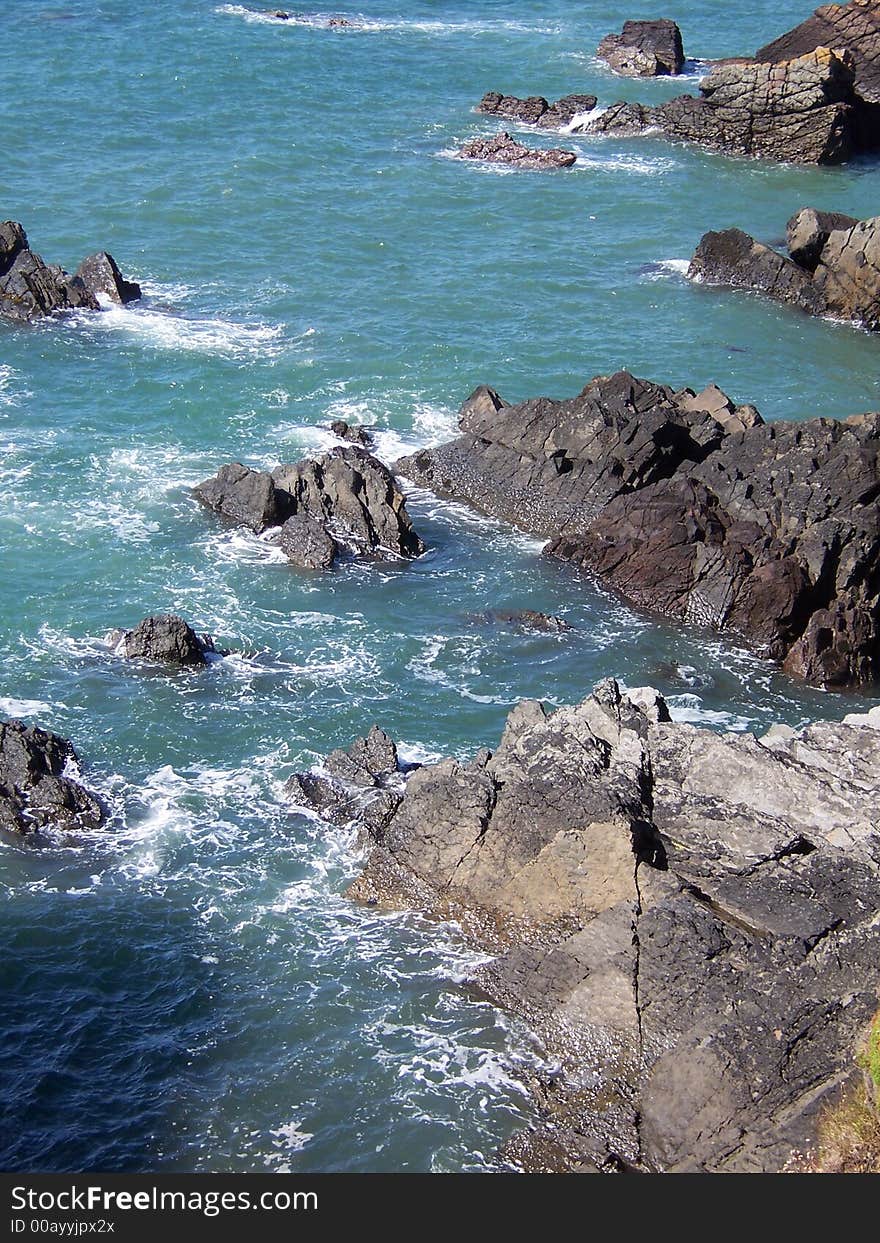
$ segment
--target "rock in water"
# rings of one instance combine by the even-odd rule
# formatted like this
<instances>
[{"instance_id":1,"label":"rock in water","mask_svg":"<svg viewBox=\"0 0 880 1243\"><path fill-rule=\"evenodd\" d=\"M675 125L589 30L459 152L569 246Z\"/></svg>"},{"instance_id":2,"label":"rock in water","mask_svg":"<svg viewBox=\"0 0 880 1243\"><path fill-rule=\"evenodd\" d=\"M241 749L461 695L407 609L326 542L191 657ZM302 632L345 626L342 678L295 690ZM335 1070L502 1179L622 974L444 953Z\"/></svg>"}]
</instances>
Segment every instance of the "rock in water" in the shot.
<instances>
[{"instance_id":1,"label":"rock in water","mask_svg":"<svg viewBox=\"0 0 880 1243\"><path fill-rule=\"evenodd\" d=\"M860 100L869 105L880 104L880 3L876 0L850 0L849 4L831 4L822 7L798 26L757 51L755 57L756 61L777 64L811 52L821 47L847 50L853 60L856 91Z\"/></svg>"},{"instance_id":2,"label":"rock in water","mask_svg":"<svg viewBox=\"0 0 880 1243\"><path fill-rule=\"evenodd\" d=\"M344 420L335 420L330 425L330 431L337 437L350 443L357 444L370 449L373 444L373 437L367 429L361 426L353 426Z\"/></svg>"},{"instance_id":3,"label":"rock in water","mask_svg":"<svg viewBox=\"0 0 880 1243\"><path fill-rule=\"evenodd\" d=\"M880 216L862 221L835 213L821 213L804 208L789 221L788 236L793 258L789 260L737 229L706 233L700 242L689 266L689 277L711 283L755 291L792 304L812 314L834 316L854 323L873 332L880 329Z\"/></svg>"},{"instance_id":4,"label":"rock in water","mask_svg":"<svg viewBox=\"0 0 880 1243\"><path fill-rule=\"evenodd\" d=\"M880 516L875 501L880 492L880 415L765 424L753 406L735 404L714 385L698 393L655 384L623 372L593 379L576 398L561 401L539 398L513 406L490 402L483 388L461 406L459 439L400 460L396 469L417 483L549 540L544 553L590 570L637 605L687 622L742 634L767 658L784 662L788 671L823 685L868 684L880 677Z\"/></svg>"},{"instance_id":5,"label":"rock in water","mask_svg":"<svg viewBox=\"0 0 880 1243\"><path fill-rule=\"evenodd\" d=\"M592 112L597 104L597 98L592 95L574 94L563 97L551 104L543 97L520 98L513 96L505 96L496 92L487 92L477 107L477 111L514 119L526 124L533 124L540 128L555 129L569 126L576 116Z\"/></svg>"},{"instance_id":6,"label":"rock in water","mask_svg":"<svg viewBox=\"0 0 880 1243\"><path fill-rule=\"evenodd\" d=\"M853 65L849 54L821 48L782 64L761 64L746 60L720 64L700 83L700 96L683 95L653 108L634 103L616 103L588 126L591 132L629 135L653 130L672 140L688 141L727 154L806 164L840 164L862 146L863 127L854 85Z\"/></svg>"},{"instance_id":7,"label":"rock in water","mask_svg":"<svg viewBox=\"0 0 880 1243\"><path fill-rule=\"evenodd\" d=\"M115 646L120 646L126 658L182 665L203 665L207 663L207 653L217 653L212 637L207 634L197 634L184 619L176 615L153 615L144 619L133 629L115 633L110 637Z\"/></svg>"},{"instance_id":8,"label":"rock in water","mask_svg":"<svg viewBox=\"0 0 880 1243\"><path fill-rule=\"evenodd\" d=\"M691 260L688 271L688 279L764 293L814 314L821 314L825 306L813 282L812 276L801 267L738 229L728 229L720 232L709 232L703 236Z\"/></svg>"},{"instance_id":9,"label":"rock in water","mask_svg":"<svg viewBox=\"0 0 880 1243\"><path fill-rule=\"evenodd\" d=\"M797 265L812 273L817 267L822 251L832 232L842 229L850 229L859 222L856 218L837 212L818 211L812 208L803 208L788 221L786 228L786 242L790 257Z\"/></svg>"},{"instance_id":10,"label":"rock in water","mask_svg":"<svg viewBox=\"0 0 880 1243\"><path fill-rule=\"evenodd\" d=\"M31 250L24 229L16 221L0 222L0 316L21 322L28 322L56 312L79 308L99 310L98 294L103 294L118 302L126 302L139 297L141 292L137 284L125 280L111 256L103 252L85 259L73 277L58 266L46 264L41 257Z\"/></svg>"},{"instance_id":11,"label":"rock in water","mask_svg":"<svg viewBox=\"0 0 880 1243\"><path fill-rule=\"evenodd\" d=\"M104 823L105 813L98 799L65 773L78 760L71 743L48 731L13 720L0 723L0 828L23 835L32 834L48 827L71 831L98 828Z\"/></svg>"},{"instance_id":12,"label":"rock in water","mask_svg":"<svg viewBox=\"0 0 880 1243\"><path fill-rule=\"evenodd\" d=\"M341 548L378 559L420 556L426 546L413 529L403 496L387 468L366 450L354 446L336 448L315 460L280 466L273 472L257 472L236 463L221 468L218 475L193 489L198 500L223 516L259 532L281 525L280 545L295 564L311 568L327 568Z\"/></svg>"},{"instance_id":13,"label":"rock in water","mask_svg":"<svg viewBox=\"0 0 880 1243\"><path fill-rule=\"evenodd\" d=\"M393 797L374 803L392 763L387 758L365 771L362 742L328 760L322 795L329 818L354 816L374 847L351 895L370 902L414 906L436 917L455 918L476 945L496 955L476 980L500 1005L525 1017L563 1070L555 1083L537 1085L544 1120L511 1141L506 1155L526 1170L776 1171L812 1138L817 1112L846 1079L855 1040L876 1009L880 972L880 842L871 798L880 784L880 728L872 721L772 730L764 737L715 733L672 722L662 698L650 688L626 691L609 679L579 706L551 711L530 700L513 709L496 752L481 751L470 761L443 760L396 779Z\"/></svg>"},{"instance_id":14,"label":"rock in water","mask_svg":"<svg viewBox=\"0 0 880 1243\"><path fill-rule=\"evenodd\" d=\"M625 76L646 77L681 74L685 61L681 33L677 25L667 18L643 21L626 21L620 34L610 34L601 41L597 50L597 57L606 61L614 71Z\"/></svg>"},{"instance_id":15,"label":"rock in water","mask_svg":"<svg viewBox=\"0 0 880 1243\"><path fill-rule=\"evenodd\" d=\"M467 159L506 164L522 169L545 171L570 167L575 164L577 158L576 153L560 149L530 149L514 140L508 133L504 132L491 138L477 138L465 144L460 150L460 157Z\"/></svg>"}]
</instances>

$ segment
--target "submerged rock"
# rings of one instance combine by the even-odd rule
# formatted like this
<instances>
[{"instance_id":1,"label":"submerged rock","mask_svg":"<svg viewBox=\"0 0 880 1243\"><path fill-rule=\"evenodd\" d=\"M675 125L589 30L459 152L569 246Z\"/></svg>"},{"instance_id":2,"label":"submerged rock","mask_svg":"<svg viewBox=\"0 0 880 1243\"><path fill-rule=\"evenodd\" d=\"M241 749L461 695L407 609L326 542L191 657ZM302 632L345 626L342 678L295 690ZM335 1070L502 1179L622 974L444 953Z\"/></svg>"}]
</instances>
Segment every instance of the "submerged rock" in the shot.
<instances>
[{"instance_id":1,"label":"submerged rock","mask_svg":"<svg viewBox=\"0 0 880 1243\"><path fill-rule=\"evenodd\" d=\"M53 313L80 308L100 310L99 294L119 303L125 303L140 297L141 291L138 285L123 278L113 258L105 252L90 256L81 263L75 274L71 276L58 266L46 264L40 256L31 250L23 227L18 222L6 221L0 224L0 316L20 322L32 321Z\"/></svg>"},{"instance_id":2,"label":"submerged rock","mask_svg":"<svg viewBox=\"0 0 880 1243\"><path fill-rule=\"evenodd\" d=\"M370 432L364 427L350 425L346 420L336 420L330 423L330 431L337 437L350 443L361 445L362 447L369 448L373 447L373 438Z\"/></svg>"},{"instance_id":3,"label":"submerged rock","mask_svg":"<svg viewBox=\"0 0 880 1243\"><path fill-rule=\"evenodd\" d=\"M470 620L476 624L501 625L529 631L551 633L559 633L571 630L570 626L560 617L529 609L517 609L511 610L494 609L471 615Z\"/></svg>"},{"instance_id":4,"label":"submerged rock","mask_svg":"<svg viewBox=\"0 0 880 1243\"><path fill-rule=\"evenodd\" d=\"M213 639L209 634L198 634L182 617L172 615L153 615L143 619L134 629L114 632L110 637L111 644L124 654L126 658L182 665L206 665L208 654L225 655L216 649Z\"/></svg>"},{"instance_id":5,"label":"submerged rock","mask_svg":"<svg viewBox=\"0 0 880 1243\"><path fill-rule=\"evenodd\" d=\"M641 21L625 21L621 34L610 34L601 41L597 50L597 56L606 61L615 72L624 76L649 77L681 74L685 61L681 33L675 22L667 19L656 19Z\"/></svg>"},{"instance_id":6,"label":"submerged rock","mask_svg":"<svg viewBox=\"0 0 880 1243\"><path fill-rule=\"evenodd\" d=\"M689 267L688 277L710 283L755 291L792 304L812 314L843 318L871 331L880 329L880 216L861 221L836 213L820 213L805 207L789 221L787 233L792 258L788 259L737 229L706 233L700 242Z\"/></svg>"},{"instance_id":7,"label":"submerged rock","mask_svg":"<svg viewBox=\"0 0 880 1243\"><path fill-rule=\"evenodd\" d=\"M387 468L367 451L356 447L338 447L316 459L278 467L274 472L259 472L235 463L223 467L216 476L193 489L198 500L227 519L246 525L258 533L279 525L281 546L294 563L308 568L327 568L342 548L378 559L420 556L426 546L413 529L404 498Z\"/></svg>"},{"instance_id":8,"label":"submerged rock","mask_svg":"<svg viewBox=\"0 0 880 1243\"><path fill-rule=\"evenodd\" d=\"M459 153L462 158L487 162L507 164L521 169L538 170L544 171L570 167L577 161L576 153L560 149L531 149L518 142L507 133L504 132L490 138L476 138L464 145Z\"/></svg>"},{"instance_id":9,"label":"submerged rock","mask_svg":"<svg viewBox=\"0 0 880 1243\"><path fill-rule=\"evenodd\" d=\"M482 388L460 408L460 438L401 460L396 469L415 482L549 540L544 553L595 573L634 604L691 623L742 634L766 657L783 662L791 673L824 685L867 684L880 677L880 518L875 501L880 492L880 415L765 424L754 406L736 404L716 387L678 391L621 373L593 379L577 397L562 401L540 398L513 406L490 401Z\"/></svg>"},{"instance_id":10,"label":"submerged rock","mask_svg":"<svg viewBox=\"0 0 880 1243\"><path fill-rule=\"evenodd\" d=\"M100 801L66 773L78 760L70 742L50 732L14 720L0 723L0 829L26 835L50 828L71 831L99 828L105 820L105 813Z\"/></svg>"},{"instance_id":11,"label":"submerged rock","mask_svg":"<svg viewBox=\"0 0 880 1243\"><path fill-rule=\"evenodd\" d=\"M376 812L373 802L391 765L386 758L369 771L355 749L335 753L323 796L332 820L340 797L373 846L364 872L349 892L371 903L414 906L433 916L456 919L475 944L496 955L476 980L499 1004L526 1018L563 1071L554 1081L535 1085L545 1120L511 1141L506 1155L525 1169L633 1169L659 1171L774 1171L811 1139L817 1111L846 1080L854 1041L876 1008L880 974L880 841L872 799L880 781L880 729L867 724L820 724L754 736L715 733L671 722L663 698L649 688L625 691L609 679L579 706L552 711L526 700L511 712L499 746L468 761L443 760L396 779L395 795Z\"/></svg>"},{"instance_id":12,"label":"submerged rock","mask_svg":"<svg viewBox=\"0 0 880 1243\"><path fill-rule=\"evenodd\" d=\"M523 99L513 96L506 96L496 92L487 92L477 107L477 111L517 120L525 124L531 124L540 128L557 129L570 126L575 117L593 111L598 103L594 95L574 94L563 97L552 103L540 96Z\"/></svg>"}]
</instances>

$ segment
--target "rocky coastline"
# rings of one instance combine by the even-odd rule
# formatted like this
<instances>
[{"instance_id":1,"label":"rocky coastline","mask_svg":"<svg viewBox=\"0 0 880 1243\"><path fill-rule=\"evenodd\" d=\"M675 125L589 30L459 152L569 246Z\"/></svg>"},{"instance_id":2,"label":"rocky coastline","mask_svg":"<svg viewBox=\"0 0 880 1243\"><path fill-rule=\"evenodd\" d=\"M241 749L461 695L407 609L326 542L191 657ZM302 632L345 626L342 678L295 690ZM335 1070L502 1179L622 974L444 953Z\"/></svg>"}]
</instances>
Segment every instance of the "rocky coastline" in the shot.
<instances>
[{"instance_id":1,"label":"rocky coastline","mask_svg":"<svg viewBox=\"0 0 880 1243\"><path fill-rule=\"evenodd\" d=\"M880 674L880 519L875 502L880 484L880 416L865 413L843 421L817 418L806 422L766 424L754 406L736 404L714 385L697 394L620 373L592 379L577 397L560 401L542 397L511 406L491 388L478 388L460 408L458 439L399 460L395 469L414 482L548 540L544 554L590 572L637 606L693 624L738 634L793 675L823 686L868 685Z\"/></svg>"},{"instance_id":2,"label":"rocky coastline","mask_svg":"<svg viewBox=\"0 0 880 1243\"><path fill-rule=\"evenodd\" d=\"M354 823L368 852L365 870L349 891L354 900L456 920L472 943L494 956L475 981L496 1003L528 1020L558 1071L532 1080L541 1120L512 1139L502 1155L507 1166L526 1171L778 1171L811 1143L817 1115L853 1081L852 1051L876 1009L880 972L880 838L873 800L880 778L879 711L798 729L775 727L762 736L717 733L671 722L665 702L653 689L625 689L608 679L578 706L553 710L526 700L511 712L498 748L421 767L401 765L394 741L379 728L288 784L290 800L333 823Z\"/></svg>"}]
</instances>

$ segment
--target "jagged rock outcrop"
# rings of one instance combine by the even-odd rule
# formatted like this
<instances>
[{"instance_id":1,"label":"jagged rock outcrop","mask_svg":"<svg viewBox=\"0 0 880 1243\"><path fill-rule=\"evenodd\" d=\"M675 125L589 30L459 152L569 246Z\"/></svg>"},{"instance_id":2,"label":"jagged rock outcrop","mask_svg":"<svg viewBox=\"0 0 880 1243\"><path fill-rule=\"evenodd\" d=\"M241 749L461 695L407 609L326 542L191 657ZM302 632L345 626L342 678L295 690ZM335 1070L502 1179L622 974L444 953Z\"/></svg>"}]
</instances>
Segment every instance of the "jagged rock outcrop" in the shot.
<instances>
[{"instance_id":1,"label":"jagged rock outcrop","mask_svg":"<svg viewBox=\"0 0 880 1243\"><path fill-rule=\"evenodd\" d=\"M597 97L593 95L577 94L567 95L550 104L542 95L523 99L513 96L506 96L496 92L486 92L476 111L517 120L522 123L534 125L540 128L555 129L570 127L575 117L589 113L596 107ZM582 125L568 131L578 133Z\"/></svg>"},{"instance_id":2,"label":"jagged rock outcrop","mask_svg":"<svg viewBox=\"0 0 880 1243\"><path fill-rule=\"evenodd\" d=\"M737 229L706 233L699 244L687 272L691 279L759 292L814 314L844 319L873 332L880 328L880 216L861 221L834 213L821 213L804 208L789 221L787 232L792 259L788 259Z\"/></svg>"},{"instance_id":3,"label":"jagged rock outcrop","mask_svg":"<svg viewBox=\"0 0 880 1243\"><path fill-rule=\"evenodd\" d=\"M799 267L813 273L818 264L822 251L832 232L843 229L849 229L859 223L857 219L842 213L821 211L811 208L802 208L786 224L786 245L791 258Z\"/></svg>"},{"instance_id":4,"label":"jagged rock outcrop","mask_svg":"<svg viewBox=\"0 0 880 1243\"><path fill-rule=\"evenodd\" d=\"M103 295L118 303L125 303L140 297L141 291L138 285L123 278L113 258L104 251L86 258L72 276L56 265L47 265L40 256L31 250L23 227L15 221L0 222L0 316L20 322L27 322L58 312L81 308L95 310L100 308L99 295Z\"/></svg>"},{"instance_id":5,"label":"jagged rock outcrop","mask_svg":"<svg viewBox=\"0 0 880 1243\"><path fill-rule=\"evenodd\" d=\"M671 722L664 702L653 690L624 691L609 679L579 706L551 711L529 700L512 711L497 749L400 773L392 742L378 730L327 762L324 775L294 779L290 796L322 816L358 823L372 849L350 896L376 904L413 906L434 916L456 918L473 942L497 956L476 974L479 984L501 1005L526 1017L563 1073L532 1083L543 1119L508 1144L507 1159L528 1170L775 1171L810 1144L816 1113L848 1079L853 1044L876 1009L880 980L880 832L874 799L880 778L880 730L873 716L798 730L777 727L764 736L721 734Z\"/></svg>"},{"instance_id":6,"label":"jagged rock outcrop","mask_svg":"<svg viewBox=\"0 0 880 1243\"><path fill-rule=\"evenodd\" d=\"M766 424L752 405L737 405L713 385L701 392L675 390L622 373L593 379L576 398L560 401L540 397L511 407L490 388L477 389L460 410L460 438L400 460L396 470L417 483L549 540L543 553L591 571L638 606L689 622L743 635L766 657L783 662L791 673L823 685L869 684L880 676L880 414Z\"/></svg>"},{"instance_id":7,"label":"jagged rock outcrop","mask_svg":"<svg viewBox=\"0 0 880 1243\"><path fill-rule=\"evenodd\" d=\"M259 532L280 526L279 543L292 562L304 568L327 568L343 548L374 559L420 556L426 546L413 529L404 498L387 467L361 447L338 447L316 459L278 467L273 473L255 471L235 462L221 468L217 475L194 488L195 498L222 516Z\"/></svg>"},{"instance_id":8,"label":"jagged rock outcrop","mask_svg":"<svg viewBox=\"0 0 880 1243\"><path fill-rule=\"evenodd\" d=\"M866 104L880 104L880 2L876 0L851 0L847 4L823 6L799 25L757 51L754 58L759 62L776 63L804 55L820 47L848 50L853 60L856 92Z\"/></svg>"},{"instance_id":9,"label":"jagged rock outcrop","mask_svg":"<svg viewBox=\"0 0 880 1243\"><path fill-rule=\"evenodd\" d=\"M719 64L700 83L700 97L683 95L653 108L633 103L616 103L588 125L590 132L625 135L655 131L672 140L691 142L727 154L809 164L838 164L846 161L862 144L862 122L854 86L854 71L850 55L821 47L786 63L764 64L744 60Z\"/></svg>"},{"instance_id":10,"label":"jagged rock outcrop","mask_svg":"<svg viewBox=\"0 0 880 1243\"><path fill-rule=\"evenodd\" d=\"M101 827L105 819L105 812L99 800L68 774L70 767L78 762L71 742L50 732L13 720L0 723L0 829L22 835L32 835L46 829L59 829L70 832Z\"/></svg>"},{"instance_id":11,"label":"jagged rock outcrop","mask_svg":"<svg viewBox=\"0 0 880 1243\"><path fill-rule=\"evenodd\" d=\"M512 138L506 131L490 138L475 138L461 147L459 154L461 158L480 161L510 165L519 169L546 171L570 167L577 161L576 153L561 149L530 149Z\"/></svg>"},{"instance_id":12,"label":"jagged rock outcrop","mask_svg":"<svg viewBox=\"0 0 880 1243\"><path fill-rule=\"evenodd\" d=\"M667 19L625 21L621 34L610 34L601 41L597 50L597 57L606 61L612 70L624 76L649 77L681 74L685 61L681 32L676 23Z\"/></svg>"},{"instance_id":13,"label":"jagged rock outcrop","mask_svg":"<svg viewBox=\"0 0 880 1243\"><path fill-rule=\"evenodd\" d=\"M209 654L222 655L228 654L217 650L211 635L198 633L180 616L172 614L147 616L134 629L113 631L109 637L109 641L115 650L129 659L188 666L205 666Z\"/></svg>"},{"instance_id":14,"label":"jagged rock outcrop","mask_svg":"<svg viewBox=\"0 0 880 1243\"><path fill-rule=\"evenodd\" d=\"M367 448L371 448L373 444L373 437L369 430L360 425L350 425L346 420L334 420L330 425L330 431L340 439Z\"/></svg>"}]
</instances>

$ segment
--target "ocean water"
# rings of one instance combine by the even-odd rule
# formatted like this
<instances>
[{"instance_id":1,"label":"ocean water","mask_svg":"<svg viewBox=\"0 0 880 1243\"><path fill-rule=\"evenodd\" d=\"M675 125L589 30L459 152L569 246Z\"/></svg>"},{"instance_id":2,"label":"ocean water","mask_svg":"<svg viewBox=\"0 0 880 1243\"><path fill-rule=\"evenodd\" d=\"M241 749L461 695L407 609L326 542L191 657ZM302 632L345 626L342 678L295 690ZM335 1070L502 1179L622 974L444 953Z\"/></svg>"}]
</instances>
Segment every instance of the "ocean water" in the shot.
<instances>
[{"instance_id":1,"label":"ocean water","mask_svg":"<svg viewBox=\"0 0 880 1243\"><path fill-rule=\"evenodd\" d=\"M880 178L874 164L819 171L726 159L658 141L566 138L580 158L569 174L515 174L448 158L460 141L498 126L472 109L485 91L663 99L679 84L617 80L592 58L598 40L632 13L611 3L362 1L357 31L272 21L254 7L199 0L27 0L4 13L2 216L22 220L35 250L71 269L84 254L106 247L147 292L141 305L0 332L0 712L50 727L75 741L85 778L113 809L108 831L39 849L0 843L0 915L3 945L0 1168L55 1170L487 1170L504 1139L531 1116L522 1077L543 1055L526 1029L495 1011L465 983L475 959L454 928L352 906L342 895L360 862L350 835L317 824L284 803L283 780L379 721L414 759L469 752L497 741L506 712L523 695L572 703L606 675L662 688L680 719L733 730L840 715L869 700L804 689L728 640L639 615L567 568L542 562L538 542L417 491L409 508L430 550L414 564L345 564L322 576L296 573L266 541L222 525L195 504L188 489L229 459L263 467L329 447L328 422L339 417L374 426L383 458L449 436L460 401L481 381L515 400L542 393L564 397L618 366L674 385L716 383L772 418L846 414L878 407L878 341L844 326L817 322L749 296L690 286L681 271L703 230L736 224L771 242L800 205L875 214ZM134 668L110 654L103 636L152 612L175 610L236 653L197 673ZM811 11L811 0L736 8L683 0L675 13L694 59L750 51ZM571 631L531 636L479 620L485 610L525 607L560 613Z\"/></svg>"}]
</instances>

